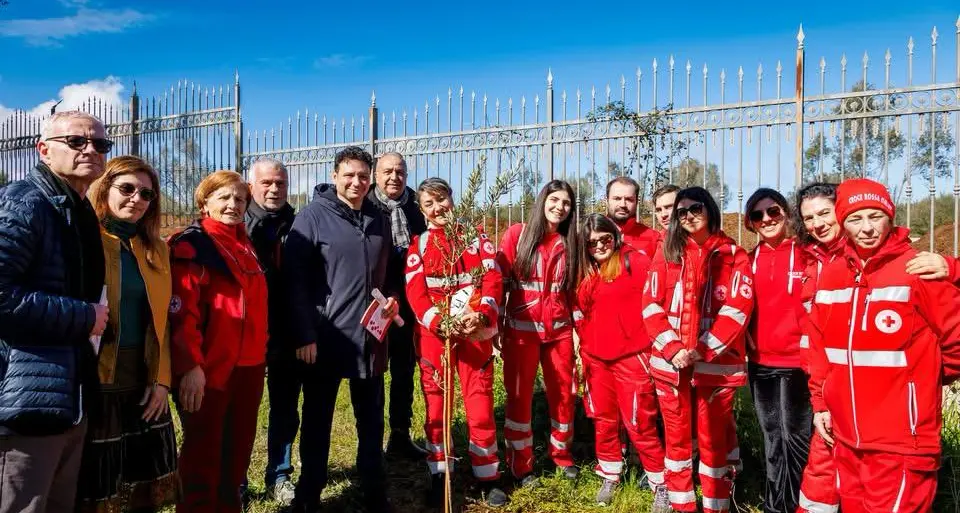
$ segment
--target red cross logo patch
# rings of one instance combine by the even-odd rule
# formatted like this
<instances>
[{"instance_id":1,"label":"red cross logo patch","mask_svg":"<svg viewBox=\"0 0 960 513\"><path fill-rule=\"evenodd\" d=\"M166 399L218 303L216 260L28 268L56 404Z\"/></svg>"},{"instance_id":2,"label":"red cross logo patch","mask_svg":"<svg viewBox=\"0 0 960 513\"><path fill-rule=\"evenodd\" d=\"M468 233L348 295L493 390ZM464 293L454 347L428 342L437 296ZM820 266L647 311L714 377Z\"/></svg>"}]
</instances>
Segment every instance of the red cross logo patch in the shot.
<instances>
[{"instance_id":1,"label":"red cross logo patch","mask_svg":"<svg viewBox=\"0 0 960 513\"><path fill-rule=\"evenodd\" d=\"M714 296L717 301L725 301L727 296L727 287L723 285L718 285L714 290Z\"/></svg>"},{"instance_id":2,"label":"red cross logo patch","mask_svg":"<svg viewBox=\"0 0 960 513\"><path fill-rule=\"evenodd\" d=\"M416 254L410 254L407 260L407 263L408 267L415 267L420 263L420 259L418 255Z\"/></svg>"},{"instance_id":3,"label":"red cross logo patch","mask_svg":"<svg viewBox=\"0 0 960 513\"><path fill-rule=\"evenodd\" d=\"M892 310L882 310L875 316L875 326L880 331L887 334L893 334L900 330L903 324L901 316L896 312Z\"/></svg>"}]
</instances>

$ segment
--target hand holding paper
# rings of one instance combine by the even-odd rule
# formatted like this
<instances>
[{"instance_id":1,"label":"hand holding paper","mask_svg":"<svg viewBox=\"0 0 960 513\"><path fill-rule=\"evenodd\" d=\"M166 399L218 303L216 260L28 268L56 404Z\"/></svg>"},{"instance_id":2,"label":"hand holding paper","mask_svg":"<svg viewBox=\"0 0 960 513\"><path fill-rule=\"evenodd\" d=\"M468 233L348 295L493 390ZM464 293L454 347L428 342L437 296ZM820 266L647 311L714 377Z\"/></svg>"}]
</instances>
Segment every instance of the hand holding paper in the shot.
<instances>
[{"instance_id":1,"label":"hand holding paper","mask_svg":"<svg viewBox=\"0 0 960 513\"><path fill-rule=\"evenodd\" d=\"M109 310L107 296L107 289L104 285L99 303L94 305L96 316L94 326L89 339L95 354L99 354L99 350L102 336L106 328Z\"/></svg>"}]
</instances>

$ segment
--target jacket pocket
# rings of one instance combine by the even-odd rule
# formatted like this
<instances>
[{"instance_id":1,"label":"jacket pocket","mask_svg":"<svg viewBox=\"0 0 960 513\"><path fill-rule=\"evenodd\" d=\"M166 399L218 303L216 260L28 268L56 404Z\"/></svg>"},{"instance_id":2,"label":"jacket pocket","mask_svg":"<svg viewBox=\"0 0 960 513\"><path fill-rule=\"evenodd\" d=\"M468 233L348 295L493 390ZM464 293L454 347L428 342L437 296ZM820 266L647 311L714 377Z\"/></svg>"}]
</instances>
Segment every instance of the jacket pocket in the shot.
<instances>
[{"instance_id":1,"label":"jacket pocket","mask_svg":"<svg viewBox=\"0 0 960 513\"><path fill-rule=\"evenodd\" d=\"M916 392L916 384L912 381L907 382L908 404L908 421L912 437L917 435L917 426L919 422L919 407Z\"/></svg>"}]
</instances>

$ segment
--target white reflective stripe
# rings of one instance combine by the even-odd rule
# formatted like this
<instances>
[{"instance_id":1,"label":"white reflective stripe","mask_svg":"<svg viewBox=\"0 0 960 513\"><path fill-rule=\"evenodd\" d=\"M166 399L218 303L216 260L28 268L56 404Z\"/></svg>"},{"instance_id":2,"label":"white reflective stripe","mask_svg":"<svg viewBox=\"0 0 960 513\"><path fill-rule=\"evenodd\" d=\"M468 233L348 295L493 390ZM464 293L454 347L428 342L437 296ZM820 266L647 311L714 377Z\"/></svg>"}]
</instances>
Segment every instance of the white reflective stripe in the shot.
<instances>
[{"instance_id":1,"label":"white reflective stripe","mask_svg":"<svg viewBox=\"0 0 960 513\"><path fill-rule=\"evenodd\" d=\"M653 472L647 471L646 473L649 483L656 485L662 485L664 482L664 472Z\"/></svg>"},{"instance_id":2,"label":"white reflective stripe","mask_svg":"<svg viewBox=\"0 0 960 513\"><path fill-rule=\"evenodd\" d=\"M695 492L691 490L692 491L680 492L668 491L668 498L672 504L687 504L696 502L696 497Z\"/></svg>"},{"instance_id":3,"label":"white reflective stripe","mask_svg":"<svg viewBox=\"0 0 960 513\"><path fill-rule=\"evenodd\" d=\"M492 269L496 269L497 267L495 260L493 259L487 258L489 259L482 259L481 263L485 268L489 270Z\"/></svg>"},{"instance_id":4,"label":"white reflective stripe","mask_svg":"<svg viewBox=\"0 0 960 513\"><path fill-rule=\"evenodd\" d=\"M423 273L423 267L421 266L411 272L405 274L405 281L408 283L419 274Z\"/></svg>"},{"instance_id":5,"label":"white reflective stripe","mask_svg":"<svg viewBox=\"0 0 960 513\"><path fill-rule=\"evenodd\" d=\"M505 421L504 428L520 432L529 432L531 429L531 423L519 423L508 418Z\"/></svg>"},{"instance_id":6,"label":"white reflective stripe","mask_svg":"<svg viewBox=\"0 0 960 513\"><path fill-rule=\"evenodd\" d=\"M855 367L880 367L901 368L907 366L907 359L904 351L852 351L852 365ZM827 358L830 363L841 365L848 365L848 351L843 349L835 348L826 348L826 352Z\"/></svg>"},{"instance_id":7,"label":"white reflective stripe","mask_svg":"<svg viewBox=\"0 0 960 513\"><path fill-rule=\"evenodd\" d=\"M565 433L569 431L570 423L561 423L555 420L551 419L551 427L556 430L560 432Z\"/></svg>"},{"instance_id":8,"label":"white reflective stripe","mask_svg":"<svg viewBox=\"0 0 960 513\"><path fill-rule=\"evenodd\" d=\"M813 501L806 497L801 490L799 497L799 506L804 509L809 513L837 513L839 509L839 504L832 505Z\"/></svg>"},{"instance_id":9,"label":"white reflective stripe","mask_svg":"<svg viewBox=\"0 0 960 513\"><path fill-rule=\"evenodd\" d=\"M618 476L622 472L623 466L623 461L614 461L616 462L598 460L598 465L603 473L609 475Z\"/></svg>"},{"instance_id":10,"label":"white reflective stripe","mask_svg":"<svg viewBox=\"0 0 960 513\"><path fill-rule=\"evenodd\" d=\"M811 301L805 301L804 303L803 301L803 306L807 314L810 314L812 311L813 302Z\"/></svg>"},{"instance_id":11,"label":"white reflective stripe","mask_svg":"<svg viewBox=\"0 0 960 513\"><path fill-rule=\"evenodd\" d=\"M646 319L653 316L653 315L666 313L663 309L659 304L655 303L651 303L643 310L642 315L643 318Z\"/></svg>"},{"instance_id":12,"label":"white reflective stripe","mask_svg":"<svg viewBox=\"0 0 960 513\"><path fill-rule=\"evenodd\" d=\"M519 288L526 291L541 292L543 291L543 283L539 281L533 282L519 282ZM557 283L552 283L550 289L551 292L557 292L561 291L561 284Z\"/></svg>"},{"instance_id":13,"label":"white reflective stripe","mask_svg":"<svg viewBox=\"0 0 960 513\"><path fill-rule=\"evenodd\" d=\"M730 498L724 499L718 499L706 497L702 497L702 502L703 508L718 511L724 511L729 510L730 502Z\"/></svg>"},{"instance_id":14,"label":"white reflective stripe","mask_svg":"<svg viewBox=\"0 0 960 513\"><path fill-rule=\"evenodd\" d=\"M693 464L692 459L682 460L673 460L665 457L664 462L665 468L673 472L679 472L685 469L692 469Z\"/></svg>"},{"instance_id":15,"label":"white reflective stripe","mask_svg":"<svg viewBox=\"0 0 960 513\"><path fill-rule=\"evenodd\" d=\"M734 320L741 325L745 325L747 319L747 315L740 310L734 307L727 305L721 307L717 315L726 316Z\"/></svg>"},{"instance_id":16,"label":"white reflective stripe","mask_svg":"<svg viewBox=\"0 0 960 513\"><path fill-rule=\"evenodd\" d=\"M654 340L654 344L657 348L661 350L669 343L680 340L679 336L672 329L663 332L656 336Z\"/></svg>"},{"instance_id":17,"label":"white reflective stripe","mask_svg":"<svg viewBox=\"0 0 960 513\"><path fill-rule=\"evenodd\" d=\"M551 445L558 450L566 450L567 446L566 442L558 440L555 436L551 435L550 440Z\"/></svg>"},{"instance_id":18,"label":"white reflective stripe","mask_svg":"<svg viewBox=\"0 0 960 513\"><path fill-rule=\"evenodd\" d=\"M512 318L508 320L509 325L513 328L520 331L524 331L541 333L545 333L545 329L543 323L539 322L521 321Z\"/></svg>"},{"instance_id":19,"label":"white reflective stripe","mask_svg":"<svg viewBox=\"0 0 960 513\"><path fill-rule=\"evenodd\" d=\"M426 442L425 446L428 451L435 454L444 454L444 444L434 444Z\"/></svg>"},{"instance_id":20,"label":"white reflective stripe","mask_svg":"<svg viewBox=\"0 0 960 513\"><path fill-rule=\"evenodd\" d=\"M710 332L706 332L700 337L700 341L706 345L709 349L714 351L718 351L724 348L726 345Z\"/></svg>"},{"instance_id":21,"label":"white reflective stripe","mask_svg":"<svg viewBox=\"0 0 960 513\"><path fill-rule=\"evenodd\" d=\"M461 285L469 285L473 283L473 278L471 274L467 273L462 273L457 275L448 277L434 277L428 276L426 279L427 286L431 288L440 288Z\"/></svg>"},{"instance_id":22,"label":"white reflective stripe","mask_svg":"<svg viewBox=\"0 0 960 513\"><path fill-rule=\"evenodd\" d=\"M531 436L526 438L518 440L506 440L507 445L511 448L515 450L521 450L527 447L532 447L533 443L533 438Z\"/></svg>"},{"instance_id":23,"label":"white reflective stripe","mask_svg":"<svg viewBox=\"0 0 960 513\"><path fill-rule=\"evenodd\" d=\"M671 326L674 330L678 330L680 326L680 317L678 316L668 316L668 320Z\"/></svg>"},{"instance_id":24,"label":"white reflective stripe","mask_svg":"<svg viewBox=\"0 0 960 513\"><path fill-rule=\"evenodd\" d=\"M736 377L745 374L745 366L741 364L735 364L727 365L708 363L701 361L699 361L694 364L694 372L697 373L704 374Z\"/></svg>"},{"instance_id":25,"label":"white reflective stripe","mask_svg":"<svg viewBox=\"0 0 960 513\"><path fill-rule=\"evenodd\" d=\"M894 513L898 513L899 509L903 496L905 489L905 482L906 478L905 471L902 471L902 477L901 482L896 500L893 506L892 511Z\"/></svg>"},{"instance_id":26,"label":"white reflective stripe","mask_svg":"<svg viewBox=\"0 0 960 513\"><path fill-rule=\"evenodd\" d=\"M818 304L830 304L847 303L851 302L854 288L845 288L847 289L827 290L818 290L815 297L815 302Z\"/></svg>"},{"instance_id":27,"label":"white reflective stripe","mask_svg":"<svg viewBox=\"0 0 960 513\"><path fill-rule=\"evenodd\" d=\"M651 366L656 369L665 372L669 372L673 373L677 372L677 369L664 359L657 356L650 356L650 362Z\"/></svg>"},{"instance_id":28,"label":"white reflective stripe","mask_svg":"<svg viewBox=\"0 0 960 513\"><path fill-rule=\"evenodd\" d=\"M474 465L472 468L474 476L479 479L487 479L492 478L497 476L499 469L499 462L482 465Z\"/></svg>"},{"instance_id":29,"label":"white reflective stripe","mask_svg":"<svg viewBox=\"0 0 960 513\"><path fill-rule=\"evenodd\" d=\"M438 474L443 473L447 471L447 467L446 462L442 461L438 462L428 461L427 463L429 470L431 474ZM451 461L450 467L453 468L453 462Z\"/></svg>"},{"instance_id":30,"label":"white reflective stripe","mask_svg":"<svg viewBox=\"0 0 960 513\"><path fill-rule=\"evenodd\" d=\"M487 457L496 455L498 451L498 447L496 443L486 448L478 446L478 445L471 441L469 443L469 452L478 456Z\"/></svg>"},{"instance_id":31,"label":"white reflective stripe","mask_svg":"<svg viewBox=\"0 0 960 513\"><path fill-rule=\"evenodd\" d=\"M806 335L802 335L799 341L799 346L802 348L809 348L809 337Z\"/></svg>"},{"instance_id":32,"label":"white reflective stripe","mask_svg":"<svg viewBox=\"0 0 960 513\"><path fill-rule=\"evenodd\" d=\"M728 467L711 467L707 465L701 461L699 464L698 473L703 475L718 479L722 479L727 475L729 470Z\"/></svg>"},{"instance_id":33,"label":"white reflective stripe","mask_svg":"<svg viewBox=\"0 0 960 513\"><path fill-rule=\"evenodd\" d=\"M487 296L483 296L480 300L480 303L486 305L492 309L498 309L498 306L495 299L492 297Z\"/></svg>"},{"instance_id":34,"label":"white reflective stripe","mask_svg":"<svg viewBox=\"0 0 960 513\"><path fill-rule=\"evenodd\" d=\"M424 315L422 321L421 321L424 326L429 327L437 315L439 315L439 310L434 306L429 309Z\"/></svg>"},{"instance_id":35,"label":"white reflective stripe","mask_svg":"<svg viewBox=\"0 0 960 513\"><path fill-rule=\"evenodd\" d=\"M869 301L909 302L910 298L911 288L908 286L892 286L888 287L878 288L871 290L868 296Z\"/></svg>"}]
</instances>

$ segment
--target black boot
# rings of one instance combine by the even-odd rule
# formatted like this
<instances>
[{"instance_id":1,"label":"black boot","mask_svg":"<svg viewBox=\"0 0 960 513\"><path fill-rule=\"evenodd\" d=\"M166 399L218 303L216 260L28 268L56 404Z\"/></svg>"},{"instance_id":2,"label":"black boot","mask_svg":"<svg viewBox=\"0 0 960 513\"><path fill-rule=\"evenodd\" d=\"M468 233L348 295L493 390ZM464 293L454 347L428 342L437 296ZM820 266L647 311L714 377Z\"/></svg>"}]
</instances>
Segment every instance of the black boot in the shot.
<instances>
[{"instance_id":1,"label":"black boot","mask_svg":"<svg viewBox=\"0 0 960 513\"><path fill-rule=\"evenodd\" d=\"M445 484L444 482L445 474L441 473L431 474L431 481L430 488L427 493L426 499L426 503L429 508L435 509L443 509L445 494Z\"/></svg>"},{"instance_id":2,"label":"black boot","mask_svg":"<svg viewBox=\"0 0 960 513\"><path fill-rule=\"evenodd\" d=\"M386 450L386 457L392 459L421 460L426 457L427 451L413 442L407 431L391 431Z\"/></svg>"}]
</instances>

